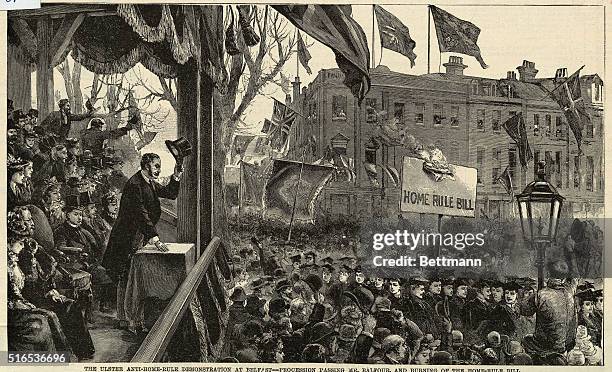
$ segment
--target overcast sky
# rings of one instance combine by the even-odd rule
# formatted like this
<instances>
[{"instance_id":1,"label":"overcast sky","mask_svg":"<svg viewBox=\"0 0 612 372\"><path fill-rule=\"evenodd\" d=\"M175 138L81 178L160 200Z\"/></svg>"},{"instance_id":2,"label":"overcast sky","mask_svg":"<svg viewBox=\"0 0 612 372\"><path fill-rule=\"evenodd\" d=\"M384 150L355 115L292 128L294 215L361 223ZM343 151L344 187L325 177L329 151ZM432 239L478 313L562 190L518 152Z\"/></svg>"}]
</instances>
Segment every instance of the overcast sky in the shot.
<instances>
[{"instance_id":1,"label":"overcast sky","mask_svg":"<svg viewBox=\"0 0 612 372\"><path fill-rule=\"evenodd\" d=\"M603 79L604 53L604 8L595 6L439 6L443 9L462 19L470 21L481 29L478 43L483 58L490 67L483 70L473 56L464 56L465 74L494 78L504 78L508 70L515 70L526 59L535 63L539 77L552 77L558 67L567 67L569 75L584 64L583 74L598 73ZM391 70L416 75L427 73L428 9L426 5L386 5L382 6L399 18L410 30L411 37L416 43L416 65L411 69L408 58L388 50L383 50L381 64L388 66ZM300 67L300 78L304 86L313 80L320 69L336 67L333 51L314 40L314 46L308 49L313 57L309 64L314 74L309 75ZM372 5L353 5L353 16L362 27L367 36L370 49L375 55L377 65L381 57L380 41L376 24L375 40L372 44ZM269 116L272 108L272 99L261 96L244 117L244 122L257 123ZM431 28L431 72L438 72L441 60L432 19ZM297 60L293 59L286 64L284 71L292 81L295 77ZM279 88L274 95L276 99L284 99L283 93ZM446 62L451 53L442 53L442 63ZM440 71L445 72L442 65Z\"/></svg>"}]
</instances>

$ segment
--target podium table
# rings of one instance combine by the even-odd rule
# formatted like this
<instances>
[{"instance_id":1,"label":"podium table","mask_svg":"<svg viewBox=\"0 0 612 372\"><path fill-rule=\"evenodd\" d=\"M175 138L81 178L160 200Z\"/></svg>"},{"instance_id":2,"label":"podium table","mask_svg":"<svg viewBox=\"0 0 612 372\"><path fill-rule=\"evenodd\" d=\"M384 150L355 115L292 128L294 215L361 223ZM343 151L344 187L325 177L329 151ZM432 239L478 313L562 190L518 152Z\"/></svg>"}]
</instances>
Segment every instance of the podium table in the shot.
<instances>
[{"instance_id":1,"label":"podium table","mask_svg":"<svg viewBox=\"0 0 612 372\"><path fill-rule=\"evenodd\" d=\"M144 303L146 298L155 298L163 301L170 300L195 264L196 260L196 252L194 244L165 243L170 251L161 253L155 246L146 246L135 253L132 258L126 290L124 306L128 320L140 325L144 319Z\"/></svg>"}]
</instances>

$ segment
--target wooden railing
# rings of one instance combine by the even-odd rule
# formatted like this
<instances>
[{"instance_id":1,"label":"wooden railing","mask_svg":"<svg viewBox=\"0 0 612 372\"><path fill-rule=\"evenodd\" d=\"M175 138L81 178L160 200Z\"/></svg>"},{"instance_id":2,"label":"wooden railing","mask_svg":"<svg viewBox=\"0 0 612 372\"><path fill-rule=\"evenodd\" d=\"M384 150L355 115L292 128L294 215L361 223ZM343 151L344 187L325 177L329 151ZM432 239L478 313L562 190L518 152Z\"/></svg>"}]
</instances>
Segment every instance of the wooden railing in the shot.
<instances>
[{"instance_id":1,"label":"wooden railing","mask_svg":"<svg viewBox=\"0 0 612 372\"><path fill-rule=\"evenodd\" d=\"M226 314L225 292L223 284L219 279L219 272L225 280L230 279L231 274L228 268L226 254L219 238L214 237L176 292L147 335L131 362L147 363L163 361L167 349L181 322L185 316L208 315L200 318L200 323L204 323L202 327L198 327L198 333L207 333L204 335L200 334L199 340L204 340L215 345L207 345L206 350L219 350L223 341L227 319ZM202 311L203 306L209 307L211 303L215 305L216 316L211 317L208 311ZM210 335L210 330L214 330L214 335ZM205 299L206 303L201 302Z\"/></svg>"}]
</instances>

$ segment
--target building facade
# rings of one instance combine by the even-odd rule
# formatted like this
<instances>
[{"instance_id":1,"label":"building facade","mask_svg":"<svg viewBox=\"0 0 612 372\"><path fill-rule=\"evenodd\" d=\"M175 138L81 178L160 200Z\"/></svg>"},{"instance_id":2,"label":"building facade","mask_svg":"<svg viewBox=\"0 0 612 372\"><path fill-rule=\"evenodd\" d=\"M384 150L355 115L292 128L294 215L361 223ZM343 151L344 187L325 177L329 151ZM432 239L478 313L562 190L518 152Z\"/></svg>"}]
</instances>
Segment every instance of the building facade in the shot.
<instances>
[{"instance_id":1,"label":"building facade","mask_svg":"<svg viewBox=\"0 0 612 372\"><path fill-rule=\"evenodd\" d=\"M577 145L559 106L548 94L556 79L567 78L566 69L558 69L556 78L538 78L534 62L525 61L514 71L509 71L505 78L495 79L463 75L465 67L461 57L451 56L445 65L446 72L416 76L393 72L383 65L371 70L371 89L360 107L343 82L344 76L339 69L321 70L313 82L300 90L299 81L294 82L293 106L302 114L291 128L289 159L312 161L321 158L329 146L353 159L356 181L335 180L326 187L320 198L320 212L335 215L370 215L379 213L394 216L399 213L400 185L396 187L384 172L378 171L378 186L373 185L364 168L365 163L387 164L401 172L402 157L413 153L407 145L387 146L375 140L380 121L391 119L399 128L425 146L432 144L442 151L450 163L477 168L478 176L476 214L491 217L508 217L513 215L511 197L495 179L508 166L512 177L514 192L519 193L534 177L534 165L540 160L546 160L547 178L566 199L564 214L579 217L595 217L603 214L604 167L603 161L603 82L598 75L581 76L582 95L592 122L583 131L582 156L578 156ZM523 114L534 159L524 169L521 165L516 145L502 127L504 121L519 112ZM309 138L315 138L316 147L303 152Z\"/></svg>"}]
</instances>

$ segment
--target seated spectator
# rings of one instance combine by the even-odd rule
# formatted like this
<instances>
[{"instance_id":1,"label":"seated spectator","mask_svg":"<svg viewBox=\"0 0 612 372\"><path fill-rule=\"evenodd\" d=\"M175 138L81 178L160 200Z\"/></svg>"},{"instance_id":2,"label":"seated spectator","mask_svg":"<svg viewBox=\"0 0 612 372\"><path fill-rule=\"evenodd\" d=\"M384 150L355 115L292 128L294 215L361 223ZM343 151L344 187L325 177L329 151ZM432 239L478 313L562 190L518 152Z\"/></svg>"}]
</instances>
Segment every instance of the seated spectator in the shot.
<instances>
[{"instance_id":1,"label":"seated spectator","mask_svg":"<svg viewBox=\"0 0 612 372\"><path fill-rule=\"evenodd\" d=\"M64 182L66 179L65 162L68 156L68 153L65 145L61 144L56 144L51 150L49 160L42 165L40 170L37 174L42 178L49 178L54 177L60 182Z\"/></svg>"},{"instance_id":2,"label":"seated spectator","mask_svg":"<svg viewBox=\"0 0 612 372\"><path fill-rule=\"evenodd\" d=\"M61 191L61 184L50 179L43 188L42 194L39 206L46 216L51 227L54 230L65 222L64 201L63 202Z\"/></svg>"},{"instance_id":3,"label":"seated spectator","mask_svg":"<svg viewBox=\"0 0 612 372\"><path fill-rule=\"evenodd\" d=\"M7 204L8 210L12 210L17 206L29 204L31 201L32 191L26 179L26 173L31 174L30 170L25 170L30 164L30 162L19 159L13 159L13 161L7 164L7 177L8 181L7 196Z\"/></svg>"}]
</instances>

